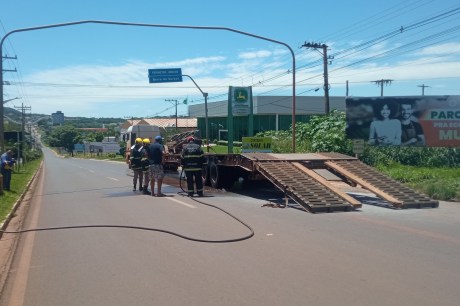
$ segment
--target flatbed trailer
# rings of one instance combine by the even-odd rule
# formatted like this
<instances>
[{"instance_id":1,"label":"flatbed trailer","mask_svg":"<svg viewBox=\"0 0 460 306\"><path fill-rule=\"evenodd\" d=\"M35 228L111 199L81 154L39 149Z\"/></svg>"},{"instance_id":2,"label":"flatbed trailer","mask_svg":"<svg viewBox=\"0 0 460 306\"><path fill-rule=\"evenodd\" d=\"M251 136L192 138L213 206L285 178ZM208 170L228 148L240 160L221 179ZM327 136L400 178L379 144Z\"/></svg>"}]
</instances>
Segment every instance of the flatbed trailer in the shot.
<instances>
[{"instance_id":1,"label":"flatbed trailer","mask_svg":"<svg viewBox=\"0 0 460 306\"><path fill-rule=\"evenodd\" d=\"M374 193L388 202L395 208L413 208L438 207L439 202L431 199L425 195L407 186L396 181L361 162L357 158L337 153L324 152L326 153L297 153L287 154L265 153L223 154L206 153L208 164L203 170L203 179L206 184L216 188L229 187L239 180L267 180L306 210L314 213L319 212L351 211L362 207L362 203L339 189L331 182L338 179L352 186L357 185ZM166 168L176 171L180 164L180 154L169 154L166 158Z\"/></svg>"}]
</instances>

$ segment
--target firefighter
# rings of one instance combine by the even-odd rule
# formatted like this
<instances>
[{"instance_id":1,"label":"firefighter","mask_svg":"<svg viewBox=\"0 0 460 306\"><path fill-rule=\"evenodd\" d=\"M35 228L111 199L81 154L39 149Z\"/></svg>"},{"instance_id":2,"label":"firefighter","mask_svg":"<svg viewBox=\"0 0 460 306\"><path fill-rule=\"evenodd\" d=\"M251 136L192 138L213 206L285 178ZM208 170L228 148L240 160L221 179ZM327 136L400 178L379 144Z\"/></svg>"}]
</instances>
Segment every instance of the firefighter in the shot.
<instances>
[{"instance_id":1,"label":"firefighter","mask_svg":"<svg viewBox=\"0 0 460 306\"><path fill-rule=\"evenodd\" d=\"M143 189L143 194L150 195L150 191L148 189L148 185L150 181L149 170L149 164L148 149L150 145L150 140L149 138L145 138L144 140L143 138L143 146L141 162L141 167L143 175L143 184L144 182Z\"/></svg>"},{"instance_id":2,"label":"firefighter","mask_svg":"<svg viewBox=\"0 0 460 306\"><path fill-rule=\"evenodd\" d=\"M185 172L186 177L187 181L187 192L189 196L194 196L194 181L196 186L196 192L200 197L203 196L203 187L202 172L202 168L207 162L202 149L200 145L196 143L196 142L193 136L187 137L187 143L184 147L181 154L181 162L182 168Z\"/></svg>"},{"instance_id":3,"label":"firefighter","mask_svg":"<svg viewBox=\"0 0 460 306\"><path fill-rule=\"evenodd\" d=\"M142 191L143 189L143 176L142 169L141 160L143 156L143 149L142 142L143 142L142 138L136 138L135 143L131 148L130 155L130 166L133 171L133 191L136 191L137 181L139 181L139 190Z\"/></svg>"}]
</instances>

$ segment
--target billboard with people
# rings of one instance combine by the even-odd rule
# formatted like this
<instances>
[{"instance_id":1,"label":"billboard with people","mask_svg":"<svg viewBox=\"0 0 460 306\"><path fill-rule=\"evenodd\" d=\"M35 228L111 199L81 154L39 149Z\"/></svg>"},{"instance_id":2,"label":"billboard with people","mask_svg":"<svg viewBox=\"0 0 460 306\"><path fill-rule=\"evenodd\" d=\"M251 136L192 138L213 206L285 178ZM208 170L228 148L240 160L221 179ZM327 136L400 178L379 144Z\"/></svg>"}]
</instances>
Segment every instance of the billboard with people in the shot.
<instances>
[{"instance_id":1,"label":"billboard with people","mask_svg":"<svg viewBox=\"0 0 460 306\"><path fill-rule=\"evenodd\" d=\"M346 99L346 136L351 139L363 139L372 145L389 146L387 145L400 146L452 147L460 147L460 96L409 96L407 97L359 97Z\"/></svg>"}]
</instances>

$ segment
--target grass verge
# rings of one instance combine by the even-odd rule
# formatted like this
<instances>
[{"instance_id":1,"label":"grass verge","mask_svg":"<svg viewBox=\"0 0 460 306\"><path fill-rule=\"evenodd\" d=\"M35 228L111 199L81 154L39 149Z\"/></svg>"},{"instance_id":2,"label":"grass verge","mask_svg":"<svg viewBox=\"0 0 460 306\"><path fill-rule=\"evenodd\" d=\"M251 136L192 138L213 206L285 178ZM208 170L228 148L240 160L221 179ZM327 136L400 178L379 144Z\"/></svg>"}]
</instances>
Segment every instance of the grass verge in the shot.
<instances>
[{"instance_id":1,"label":"grass verge","mask_svg":"<svg viewBox=\"0 0 460 306\"><path fill-rule=\"evenodd\" d=\"M19 170L15 170L12 174L11 185L11 191L4 191L2 195L0 195L0 223L2 223L11 210L13 206L23 193L28 183L31 179L39 167L42 159L37 159L27 163L24 167Z\"/></svg>"},{"instance_id":2,"label":"grass verge","mask_svg":"<svg viewBox=\"0 0 460 306\"><path fill-rule=\"evenodd\" d=\"M420 167L401 165L396 163L389 166L378 165L376 168L380 171L388 175L398 181L407 184L411 187L426 194L430 197L437 200L452 201L460 201L460 168L446 168L424 167Z\"/></svg>"}]
</instances>

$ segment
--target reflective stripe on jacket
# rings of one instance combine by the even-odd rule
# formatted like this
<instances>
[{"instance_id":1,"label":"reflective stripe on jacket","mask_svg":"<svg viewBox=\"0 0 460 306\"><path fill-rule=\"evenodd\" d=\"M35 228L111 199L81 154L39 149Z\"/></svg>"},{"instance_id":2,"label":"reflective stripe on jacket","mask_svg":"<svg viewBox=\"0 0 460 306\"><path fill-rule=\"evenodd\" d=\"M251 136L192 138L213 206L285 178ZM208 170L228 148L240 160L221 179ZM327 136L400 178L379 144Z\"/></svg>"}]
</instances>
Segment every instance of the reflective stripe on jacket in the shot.
<instances>
[{"instance_id":1,"label":"reflective stripe on jacket","mask_svg":"<svg viewBox=\"0 0 460 306\"><path fill-rule=\"evenodd\" d=\"M200 145L194 143L190 143L184 147L181 156L181 163L185 171L201 171L204 164L206 164L206 158L202 149Z\"/></svg>"},{"instance_id":2,"label":"reflective stripe on jacket","mask_svg":"<svg viewBox=\"0 0 460 306\"><path fill-rule=\"evenodd\" d=\"M144 155L142 146L137 146L137 145L132 148L130 156L131 166L132 169L140 169L141 167L141 159Z\"/></svg>"}]
</instances>

